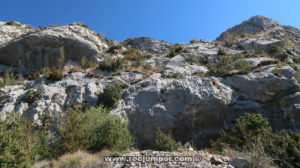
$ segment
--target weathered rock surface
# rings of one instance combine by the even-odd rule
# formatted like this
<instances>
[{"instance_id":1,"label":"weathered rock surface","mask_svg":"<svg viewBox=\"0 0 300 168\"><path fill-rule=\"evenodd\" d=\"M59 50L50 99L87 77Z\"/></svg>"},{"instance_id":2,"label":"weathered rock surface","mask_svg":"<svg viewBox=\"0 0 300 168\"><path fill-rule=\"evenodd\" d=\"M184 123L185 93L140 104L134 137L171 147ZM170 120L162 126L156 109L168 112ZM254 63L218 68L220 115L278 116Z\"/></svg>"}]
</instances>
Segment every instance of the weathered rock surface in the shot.
<instances>
[{"instance_id":1,"label":"weathered rock surface","mask_svg":"<svg viewBox=\"0 0 300 168\"><path fill-rule=\"evenodd\" d=\"M159 127L163 130L168 131L172 131L177 140L186 141L188 137L198 141L206 140L207 137L216 135L221 125L221 110L231 103L232 95L232 90L228 87L219 82L218 78L209 78L192 76L176 80L159 79L158 76L141 82L128 88L124 93L124 97L117 108L112 113L120 115L128 120L130 129L134 135L141 144L152 144L152 141L155 130Z\"/></svg>"},{"instance_id":2,"label":"weathered rock surface","mask_svg":"<svg viewBox=\"0 0 300 168\"><path fill-rule=\"evenodd\" d=\"M187 75L200 74L204 74L208 72L208 70L205 66L201 66L194 63L195 64L192 64L185 59L182 55L177 55L169 60L169 62L165 65L163 70L161 73L165 75L172 74Z\"/></svg>"},{"instance_id":3,"label":"weathered rock surface","mask_svg":"<svg viewBox=\"0 0 300 168\"><path fill-rule=\"evenodd\" d=\"M284 76L277 76L271 72L264 72L252 73L245 75L238 75L226 78L224 82L230 86L240 94L243 99L246 99L259 102L264 102L264 103L275 100L289 94L299 90L299 86L295 80L292 77L295 72L292 68L288 67L285 67L275 70L279 72L285 71Z\"/></svg>"},{"instance_id":4,"label":"weathered rock surface","mask_svg":"<svg viewBox=\"0 0 300 168\"><path fill-rule=\"evenodd\" d=\"M240 24L229 29L220 35L220 36L216 39L221 41L225 39L228 34L249 34L253 33L270 32L283 29L278 23L269 18L262 16L255 16L247 20Z\"/></svg>"},{"instance_id":5,"label":"weathered rock surface","mask_svg":"<svg viewBox=\"0 0 300 168\"><path fill-rule=\"evenodd\" d=\"M237 157L233 158L229 161L230 164L236 168L249 168L250 166L250 165L249 161L243 158Z\"/></svg>"},{"instance_id":6,"label":"weathered rock surface","mask_svg":"<svg viewBox=\"0 0 300 168\"><path fill-rule=\"evenodd\" d=\"M132 38L128 39L122 43L129 48L137 49L141 51L147 52L155 54L166 54L172 46L172 45L166 42L156 40L146 37L141 37L137 38Z\"/></svg>"},{"instance_id":7,"label":"weathered rock surface","mask_svg":"<svg viewBox=\"0 0 300 168\"><path fill-rule=\"evenodd\" d=\"M37 70L46 67L55 67L59 68L63 66L66 62L71 60L79 62L84 57L90 60L94 61L98 61L102 59L101 55L107 46L95 33L88 29L79 25L71 25L69 26L60 26L47 28L43 30L25 34L15 39L10 40L4 45L0 46L0 62L3 64L12 66L23 72Z\"/></svg>"},{"instance_id":8,"label":"weathered rock surface","mask_svg":"<svg viewBox=\"0 0 300 168\"><path fill-rule=\"evenodd\" d=\"M11 22L0 22L0 47L1 47L11 40L12 40L19 37L24 34L35 31L34 30L34 29L27 25L22 24L17 22L9 21Z\"/></svg>"},{"instance_id":9,"label":"weathered rock surface","mask_svg":"<svg viewBox=\"0 0 300 168\"><path fill-rule=\"evenodd\" d=\"M221 128L229 129L236 117L246 113L259 113L268 118L274 129L287 129L300 130L300 106L299 75L300 39L300 31L295 28L280 25L272 20L261 16L256 16L245 22L228 30L221 35L216 42L196 41L182 45L182 50L178 51L174 57L170 58L166 56L173 45L168 43L144 37L129 39L122 43L114 42L110 45L120 46L124 50L131 48L152 54L151 58L140 59L127 65L137 66L124 73L121 69L116 72L103 72L98 69L85 70L81 73L74 73L57 82L51 83L47 82L43 76L33 81L26 81L24 85L16 86L6 86L1 89L1 99L0 118L4 119L7 112L16 111L31 119L36 120L39 113L49 113L53 115L64 111L69 107L79 104L96 105L98 93L102 91L106 84L116 80L122 81L130 87L123 92L122 100L118 102L118 107L110 112L118 115L129 122L129 128L140 145L152 145L154 132L159 127L165 132L172 132L176 140L184 142L193 140L200 146L208 146L208 140L217 135ZM46 67L63 67L66 63L75 65L85 57L93 61L101 61L104 55L108 57L119 58L123 55L106 52L108 48L104 40L85 26L77 23L66 26L58 26L46 28L33 29L25 25L0 22L0 72L6 71L13 68L20 71L33 71ZM243 54L252 68L251 73L219 77L209 76L207 72L210 64L219 60L225 54L220 54L220 48L228 55L235 54ZM281 62L271 55L256 54L254 50L266 50L276 45L280 45L288 55L287 61ZM29 89L42 87L45 91L41 99L31 104L22 101L24 95ZM237 37L232 40L232 44L226 44L224 40L232 34ZM144 69L137 69L141 65L151 65ZM0 81L4 82L4 77Z\"/></svg>"},{"instance_id":10,"label":"weathered rock surface","mask_svg":"<svg viewBox=\"0 0 300 168\"><path fill-rule=\"evenodd\" d=\"M104 82L100 79L91 78L87 77L82 73L73 73L61 81L53 83L47 83L44 77L38 78L33 83L29 83L25 86L8 86L1 89L4 94L3 98L7 101L2 105L0 115L2 119L6 117L6 112L10 112L14 111L22 114L30 119L34 120L38 119L38 114L45 114L57 115L54 113L58 113L66 110L66 108L71 107L76 105L85 104L95 106L97 101L97 94L103 90L103 84ZM32 89L36 89L41 87L44 91L41 99L36 101L32 104L29 104L23 101L23 97L27 90Z\"/></svg>"},{"instance_id":11,"label":"weathered rock surface","mask_svg":"<svg viewBox=\"0 0 300 168\"><path fill-rule=\"evenodd\" d=\"M276 46L282 46L284 45L282 41L275 39L261 39L251 38L253 39L248 39L237 44L245 49L250 50L268 50L272 47Z\"/></svg>"},{"instance_id":12,"label":"weathered rock surface","mask_svg":"<svg viewBox=\"0 0 300 168\"><path fill-rule=\"evenodd\" d=\"M256 57L254 58L247 58L245 59L251 66L253 68L259 67L264 65L275 64L279 62L273 58L265 57Z\"/></svg>"}]
</instances>

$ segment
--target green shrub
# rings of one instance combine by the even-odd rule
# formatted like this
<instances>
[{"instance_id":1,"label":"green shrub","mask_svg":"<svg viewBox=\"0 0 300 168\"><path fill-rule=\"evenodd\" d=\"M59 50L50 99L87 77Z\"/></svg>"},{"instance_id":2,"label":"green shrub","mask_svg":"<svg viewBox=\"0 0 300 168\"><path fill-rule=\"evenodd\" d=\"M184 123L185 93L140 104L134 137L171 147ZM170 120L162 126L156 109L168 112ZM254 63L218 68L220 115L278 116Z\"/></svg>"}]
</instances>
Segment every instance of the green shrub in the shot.
<instances>
[{"instance_id":1,"label":"green shrub","mask_svg":"<svg viewBox=\"0 0 300 168\"><path fill-rule=\"evenodd\" d=\"M62 127L58 128L59 138L59 146L56 146L58 155L65 154L63 153L73 152L77 151L81 149L85 150L86 149L88 145L88 141L87 136L88 138L88 133L82 127L83 125L86 121L86 117L84 113L84 109L81 107L75 107L77 108L72 108L68 109L64 116L61 118L59 122Z\"/></svg>"},{"instance_id":2,"label":"green shrub","mask_svg":"<svg viewBox=\"0 0 300 168\"><path fill-rule=\"evenodd\" d=\"M183 46L179 44L175 44L171 50L170 50L168 55L166 56L170 58L171 58L177 55L183 50Z\"/></svg>"},{"instance_id":3,"label":"green shrub","mask_svg":"<svg viewBox=\"0 0 300 168\"><path fill-rule=\"evenodd\" d=\"M221 151L222 147L226 147L226 145L228 145L232 148L236 149L240 149L247 146L251 142L255 140L260 139L264 136L269 134L271 132L271 128L267 119L262 117L260 114L247 114L238 118L237 118L234 126L231 131L227 134L226 132L222 131L220 133L220 137L214 142L212 146ZM224 146L222 145L227 144Z\"/></svg>"},{"instance_id":4,"label":"green shrub","mask_svg":"<svg viewBox=\"0 0 300 168\"><path fill-rule=\"evenodd\" d=\"M101 150L102 149L110 149L120 151L127 149L131 146L132 137L131 136L127 128L127 124L122 121L121 119L116 116L110 115L108 113L104 108L100 107L96 108L90 108L86 111L87 121L85 124L84 129L86 129L89 134L89 138L90 140L88 150L93 152L97 152Z\"/></svg>"},{"instance_id":5,"label":"green shrub","mask_svg":"<svg viewBox=\"0 0 300 168\"><path fill-rule=\"evenodd\" d=\"M15 73L11 71L6 71L8 72L4 72L3 76L3 80L0 83L0 87L14 85L19 85L23 84L23 79L21 75L19 74L15 74Z\"/></svg>"},{"instance_id":6,"label":"green shrub","mask_svg":"<svg viewBox=\"0 0 300 168\"><path fill-rule=\"evenodd\" d=\"M20 27L22 25L14 21L9 21L5 23L7 24L5 25L8 25Z\"/></svg>"},{"instance_id":7,"label":"green shrub","mask_svg":"<svg viewBox=\"0 0 300 168\"><path fill-rule=\"evenodd\" d=\"M201 63L199 57L192 55L186 55L185 58L186 61L200 65Z\"/></svg>"},{"instance_id":8,"label":"green shrub","mask_svg":"<svg viewBox=\"0 0 300 168\"><path fill-rule=\"evenodd\" d=\"M117 54L116 50L118 50L122 49L122 46L120 45L113 45L115 46L111 46L107 51L109 53L113 54Z\"/></svg>"},{"instance_id":9,"label":"green shrub","mask_svg":"<svg viewBox=\"0 0 300 168\"><path fill-rule=\"evenodd\" d=\"M284 47L277 45L275 45L271 47L268 51L269 55L270 55L275 58L281 61L285 61L288 57L288 55L284 49Z\"/></svg>"},{"instance_id":10,"label":"green shrub","mask_svg":"<svg viewBox=\"0 0 300 168\"><path fill-rule=\"evenodd\" d=\"M209 70L209 72L211 75L222 76L230 75L233 73L231 72L235 70L239 73L246 73L250 72L251 68L251 66L245 59L243 55L239 54L234 54L236 55L226 55L221 57L216 63L212 63L208 66Z\"/></svg>"},{"instance_id":11,"label":"green shrub","mask_svg":"<svg viewBox=\"0 0 300 168\"><path fill-rule=\"evenodd\" d=\"M224 46L228 47L232 47L233 43L233 42L229 40L225 40L224 45Z\"/></svg>"},{"instance_id":12,"label":"green shrub","mask_svg":"<svg viewBox=\"0 0 300 168\"><path fill-rule=\"evenodd\" d=\"M28 154L30 153L30 149L28 145L29 141L29 137L26 135L27 129L28 131L27 124L20 116L9 116L5 121L0 123L0 148L1 146L0 155L0 167L8 168L13 167L26 167L30 162L30 157Z\"/></svg>"},{"instance_id":13,"label":"green shrub","mask_svg":"<svg viewBox=\"0 0 300 168\"><path fill-rule=\"evenodd\" d=\"M218 53L218 55L226 55L227 53L221 48L219 48Z\"/></svg>"},{"instance_id":14,"label":"green shrub","mask_svg":"<svg viewBox=\"0 0 300 168\"><path fill-rule=\"evenodd\" d=\"M161 151L173 151L177 149L177 144L176 142L171 135L172 134L166 134L161 131L160 128L158 128L155 133L155 149Z\"/></svg>"},{"instance_id":15,"label":"green shrub","mask_svg":"<svg viewBox=\"0 0 300 168\"><path fill-rule=\"evenodd\" d=\"M58 81L64 78L64 76L63 72L59 69L53 69L49 74L48 73L47 80L49 80L53 82Z\"/></svg>"},{"instance_id":16,"label":"green shrub","mask_svg":"<svg viewBox=\"0 0 300 168\"><path fill-rule=\"evenodd\" d=\"M148 59L152 57L152 55L147 53L142 53L139 51L135 49L129 49L122 52L123 56L124 54L124 59L126 60L135 61L139 61L144 59Z\"/></svg>"},{"instance_id":17,"label":"green shrub","mask_svg":"<svg viewBox=\"0 0 300 168\"><path fill-rule=\"evenodd\" d=\"M116 102L120 100L122 96L122 92L125 87L127 86L122 83L118 82L116 82L108 85L104 88L103 93L99 94L98 99L98 104L102 105L108 108L113 108L115 106Z\"/></svg>"},{"instance_id":18,"label":"green shrub","mask_svg":"<svg viewBox=\"0 0 300 168\"><path fill-rule=\"evenodd\" d=\"M212 142L212 147L217 150L223 152L227 149L232 148L239 151L246 151L250 152L254 156L259 156L270 157L278 166L286 168L299 167L300 165L300 135L294 132L290 131L281 131L276 134L272 133L272 130L267 119L257 114L247 114L244 116L242 116L237 119L235 125L228 133L221 131L220 136L218 139Z\"/></svg>"},{"instance_id":19,"label":"green shrub","mask_svg":"<svg viewBox=\"0 0 300 168\"><path fill-rule=\"evenodd\" d=\"M30 122L23 118L18 114L11 112L4 121L0 122L0 168L11 168L28 167L32 162L37 161L44 159L48 156L49 151L50 151L46 143L44 143L45 134L41 134L41 129Z\"/></svg>"},{"instance_id":20,"label":"green shrub","mask_svg":"<svg viewBox=\"0 0 300 168\"><path fill-rule=\"evenodd\" d=\"M132 138L129 133L127 128L127 124L121 121L118 117L110 115L105 108L101 107L96 108L92 107L87 109L79 108L75 108L69 109L65 116L61 120L63 127L59 128L59 132L61 139L60 141L62 153L73 152L79 150L87 150L93 152L97 152L103 149L124 150L130 147Z\"/></svg>"},{"instance_id":21,"label":"green shrub","mask_svg":"<svg viewBox=\"0 0 300 168\"><path fill-rule=\"evenodd\" d=\"M271 47L270 48L268 52L271 54L279 53L283 52L284 48L278 45L275 45Z\"/></svg>"},{"instance_id":22,"label":"green shrub","mask_svg":"<svg viewBox=\"0 0 300 168\"><path fill-rule=\"evenodd\" d=\"M107 71L112 72L122 69L123 65L123 59L119 58L117 59L113 59L109 58L111 59L107 59L99 63L99 64L98 68L102 70L103 71Z\"/></svg>"},{"instance_id":23,"label":"green shrub","mask_svg":"<svg viewBox=\"0 0 300 168\"><path fill-rule=\"evenodd\" d=\"M77 72L84 72L84 69L80 66L75 66L71 68L68 72L69 74Z\"/></svg>"},{"instance_id":24,"label":"green shrub","mask_svg":"<svg viewBox=\"0 0 300 168\"><path fill-rule=\"evenodd\" d=\"M24 94L23 101L28 102L26 103L31 104L42 97L42 95L44 92L43 88L39 88L35 90L34 89L30 89Z\"/></svg>"},{"instance_id":25,"label":"green shrub","mask_svg":"<svg viewBox=\"0 0 300 168\"><path fill-rule=\"evenodd\" d=\"M276 162L279 167L293 168L291 167L300 167L300 135L295 133L296 132L288 131L279 131L279 133L266 137L263 142L264 146L265 152L266 153L273 158L274 158L275 164Z\"/></svg>"},{"instance_id":26,"label":"green shrub","mask_svg":"<svg viewBox=\"0 0 300 168\"><path fill-rule=\"evenodd\" d=\"M90 68L94 68L98 66L98 63L88 60L87 57L82 57L80 62L80 66L83 68L87 69Z\"/></svg>"},{"instance_id":27,"label":"green shrub","mask_svg":"<svg viewBox=\"0 0 300 168\"><path fill-rule=\"evenodd\" d=\"M178 73L171 73L169 74L162 74L161 77L164 78L173 78L178 79L183 77L182 74Z\"/></svg>"},{"instance_id":28,"label":"green shrub","mask_svg":"<svg viewBox=\"0 0 300 168\"><path fill-rule=\"evenodd\" d=\"M34 80L42 75L45 75L46 76L51 73L52 70L49 68L44 68L40 70L33 73L27 76L29 77L26 77L30 80Z\"/></svg>"}]
</instances>

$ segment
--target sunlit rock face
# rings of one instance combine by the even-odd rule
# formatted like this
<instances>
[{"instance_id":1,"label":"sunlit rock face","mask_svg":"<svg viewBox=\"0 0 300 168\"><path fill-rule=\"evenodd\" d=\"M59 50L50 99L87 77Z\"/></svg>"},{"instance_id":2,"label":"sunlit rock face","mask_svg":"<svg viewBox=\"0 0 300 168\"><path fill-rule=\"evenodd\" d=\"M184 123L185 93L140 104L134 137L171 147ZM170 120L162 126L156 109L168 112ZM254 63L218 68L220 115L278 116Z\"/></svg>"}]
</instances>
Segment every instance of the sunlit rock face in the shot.
<instances>
[{"instance_id":1,"label":"sunlit rock face","mask_svg":"<svg viewBox=\"0 0 300 168\"><path fill-rule=\"evenodd\" d=\"M71 60L79 62L83 57L90 60L94 61L98 61L102 59L101 57L104 50L107 49L107 45L97 36L97 34L87 28L81 26L76 24L72 24L74 25L64 26L51 27L41 30L36 30L32 32L28 33L27 27L21 27L23 35L15 38L6 38L6 42L0 46L0 62L3 64L12 66L24 72L27 71L34 71L46 67L53 67L60 68L65 65L65 63Z\"/></svg>"},{"instance_id":2,"label":"sunlit rock face","mask_svg":"<svg viewBox=\"0 0 300 168\"><path fill-rule=\"evenodd\" d=\"M244 22L227 30L215 41L193 40L187 44L176 45L145 37L131 38L123 42L110 41L98 35L83 24L75 23L65 26L55 26L35 29L23 24L15 22L0 22L0 72L15 70L25 78L24 82L19 85L5 86L0 89L0 119L4 119L9 112L17 112L34 121L38 121L39 114L64 114L69 107L80 105L97 106L98 94L102 93L107 84L117 81L122 82L128 86L122 93L122 98L110 112L128 122L129 129L134 136L137 144L144 146L153 145L155 131L160 128L167 133L171 133L177 141L185 142L192 141L200 147L209 145L209 140L217 136L221 129L227 130L232 127L236 118L246 113L258 113L268 118L274 130L285 129L300 130L300 91L299 87L300 75L300 31L293 27L281 25L269 18L261 16L255 16ZM100 68L96 63L94 67L85 68L80 64L83 59L90 59L93 63L111 59L123 59L122 67L112 73ZM46 75L31 79L27 78L28 73L35 72L45 67L56 68L63 68L64 78L58 81L48 81ZM228 59L222 64L217 65L221 70L223 65L230 70L228 74L213 75L211 65L220 62L224 57L240 55L239 59L244 59L243 65L248 64L250 70L244 72L240 70L241 66L226 66L241 60ZM23 101L24 94L29 90L43 88L44 92L41 98L30 104ZM0 82L4 82L5 76L1 75ZM178 51L173 50L180 45ZM146 58L139 58L142 54Z\"/></svg>"}]
</instances>

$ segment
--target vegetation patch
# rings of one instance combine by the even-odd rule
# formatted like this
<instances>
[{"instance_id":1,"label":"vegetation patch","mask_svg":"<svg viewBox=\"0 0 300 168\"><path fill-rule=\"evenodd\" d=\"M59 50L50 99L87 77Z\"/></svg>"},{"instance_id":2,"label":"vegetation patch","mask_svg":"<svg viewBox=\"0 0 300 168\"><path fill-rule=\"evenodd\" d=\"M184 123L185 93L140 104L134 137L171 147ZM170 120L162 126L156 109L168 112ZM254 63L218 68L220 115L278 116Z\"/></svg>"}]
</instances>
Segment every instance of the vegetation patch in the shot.
<instances>
[{"instance_id":1,"label":"vegetation patch","mask_svg":"<svg viewBox=\"0 0 300 168\"><path fill-rule=\"evenodd\" d=\"M221 48L219 48L218 53L218 55L227 55L227 53Z\"/></svg>"},{"instance_id":2,"label":"vegetation patch","mask_svg":"<svg viewBox=\"0 0 300 168\"><path fill-rule=\"evenodd\" d=\"M33 103L37 100L42 98L42 95L44 92L43 88L37 88L39 89L34 90L36 89L30 89L24 94L23 101L29 103L27 104L31 104Z\"/></svg>"},{"instance_id":3,"label":"vegetation patch","mask_svg":"<svg viewBox=\"0 0 300 168\"><path fill-rule=\"evenodd\" d=\"M120 82L115 82L108 85L104 88L103 93L100 93L98 96L98 103L99 105L103 105L104 107L111 108L115 107L117 101L118 101L122 98L122 94L123 90L124 89L128 86Z\"/></svg>"},{"instance_id":4,"label":"vegetation patch","mask_svg":"<svg viewBox=\"0 0 300 168\"><path fill-rule=\"evenodd\" d=\"M54 69L48 74L46 79L50 81L55 82L60 80L64 78L64 74L63 74L62 70L58 69Z\"/></svg>"},{"instance_id":5,"label":"vegetation patch","mask_svg":"<svg viewBox=\"0 0 300 168\"><path fill-rule=\"evenodd\" d=\"M0 167L4 168L25 167L29 167L33 162L41 160L45 158L49 157L50 147L45 143L46 141L47 134L44 134L48 128L43 125L38 127L34 124L21 117L20 115L15 113L10 113L5 120L0 122L0 148L1 146L0 155Z\"/></svg>"},{"instance_id":6,"label":"vegetation patch","mask_svg":"<svg viewBox=\"0 0 300 168\"><path fill-rule=\"evenodd\" d=\"M113 54L117 54L118 52L117 51L122 49L122 46L120 45L113 45L115 46L111 46L107 51L109 53Z\"/></svg>"},{"instance_id":7,"label":"vegetation patch","mask_svg":"<svg viewBox=\"0 0 300 168\"><path fill-rule=\"evenodd\" d=\"M119 58L115 59L111 58L107 59L105 59L105 60L99 63L98 68L102 70L103 71L114 72L118 70L122 69L123 65L123 61L124 63L123 59Z\"/></svg>"},{"instance_id":8,"label":"vegetation patch","mask_svg":"<svg viewBox=\"0 0 300 168\"><path fill-rule=\"evenodd\" d=\"M239 54L234 54L236 55L226 55L221 57L217 62L213 63L212 63L208 66L210 75L221 76L231 75L232 74L236 71L236 73L243 74L249 73L251 70L251 66L245 59L243 55Z\"/></svg>"},{"instance_id":9,"label":"vegetation patch","mask_svg":"<svg viewBox=\"0 0 300 168\"><path fill-rule=\"evenodd\" d=\"M212 142L212 147L220 152L224 152L229 149L232 149L243 152L246 151L252 153L253 157L259 158L262 156L266 156L272 158L272 161L280 167L290 168L291 167L300 167L300 135L294 132L290 131L283 130L273 134L269 123L267 119L258 114L247 114L238 118L237 117L234 127L228 132L222 131L218 139Z\"/></svg>"},{"instance_id":10,"label":"vegetation patch","mask_svg":"<svg viewBox=\"0 0 300 168\"><path fill-rule=\"evenodd\" d=\"M151 58L152 56L151 54L147 53L142 53L139 51L135 49L129 49L122 52L123 56L124 54L124 59L127 60L134 61L138 61Z\"/></svg>"},{"instance_id":11,"label":"vegetation patch","mask_svg":"<svg viewBox=\"0 0 300 168\"><path fill-rule=\"evenodd\" d=\"M270 56L279 60L283 62L288 58L288 54L287 53L282 46L276 45L273 46L267 51Z\"/></svg>"},{"instance_id":12,"label":"vegetation patch","mask_svg":"<svg viewBox=\"0 0 300 168\"><path fill-rule=\"evenodd\" d=\"M201 63L200 59L199 58L199 57L192 55L188 55L190 54L187 55L184 57L186 61L191 62L189 63L194 63L198 65L202 64Z\"/></svg>"},{"instance_id":13,"label":"vegetation patch","mask_svg":"<svg viewBox=\"0 0 300 168\"><path fill-rule=\"evenodd\" d=\"M161 77L164 78L173 78L178 79L184 77L179 73L172 73L168 74L162 74Z\"/></svg>"},{"instance_id":14,"label":"vegetation patch","mask_svg":"<svg viewBox=\"0 0 300 168\"><path fill-rule=\"evenodd\" d=\"M173 138L171 134L166 134L162 132L160 128L158 128L155 133L155 149L161 151L173 151L177 149L178 148L177 143Z\"/></svg>"},{"instance_id":15,"label":"vegetation patch","mask_svg":"<svg viewBox=\"0 0 300 168\"><path fill-rule=\"evenodd\" d=\"M97 152L103 149L124 150L130 147L132 142L132 138L127 128L127 124L122 121L118 117L108 114L108 112L105 108L101 107L96 108L92 107L84 109L79 107L80 108L75 108L69 109L65 116L61 120L61 122L64 126L58 130L61 138L60 142L61 146L60 148L62 152L60 153L74 152L80 150L87 150L91 152Z\"/></svg>"},{"instance_id":16,"label":"vegetation patch","mask_svg":"<svg viewBox=\"0 0 300 168\"><path fill-rule=\"evenodd\" d=\"M11 71L6 71L8 72L4 72L3 75L2 80L0 80L0 88L5 86L18 85L22 85L23 83L23 79L22 75L18 74L15 73Z\"/></svg>"},{"instance_id":17,"label":"vegetation patch","mask_svg":"<svg viewBox=\"0 0 300 168\"><path fill-rule=\"evenodd\" d=\"M40 70L29 75L28 76L27 78L30 80L34 80L39 77L43 75L47 76L47 75L51 73L52 70L49 68L44 68Z\"/></svg>"},{"instance_id":18,"label":"vegetation patch","mask_svg":"<svg viewBox=\"0 0 300 168\"><path fill-rule=\"evenodd\" d=\"M172 48L172 50L171 48L167 56L167 57L171 58L179 54L183 49L183 45L179 44L175 44Z\"/></svg>"},{"instance_id":19,"label":"vegetation patch","mask_svg":"<svg viewBox=\"0 0 300 168\"><path fill-rule=\"evenodd\" d=\"M87 57L82 57L81 61L80 62L80 66L85 69L94 68L96 68L98 65L98 63L93 61L88 60Z\"/></svg>"},{"instance_id":20,"label":"vegetation patch","mask_svg":"<svg viewBox=\"0 0 300 168\"><path fill-rule=\"evenodd\" d=\"M9 21L5 23L7 24L5 25L15 26L20 27L22 25L14 21Z\"/></svg>"}]
</instances>

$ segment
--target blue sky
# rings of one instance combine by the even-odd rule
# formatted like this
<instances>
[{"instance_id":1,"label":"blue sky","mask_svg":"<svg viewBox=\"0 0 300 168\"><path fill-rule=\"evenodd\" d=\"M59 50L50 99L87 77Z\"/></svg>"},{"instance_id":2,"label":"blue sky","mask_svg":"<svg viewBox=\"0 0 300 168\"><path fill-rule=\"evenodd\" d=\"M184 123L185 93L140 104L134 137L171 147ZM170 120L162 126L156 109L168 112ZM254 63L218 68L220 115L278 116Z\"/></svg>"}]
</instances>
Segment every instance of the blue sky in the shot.
<instances>
[{"instance_id":1,"label":"blue sky","mask_svg":"<svg viewBox=\"0 0 300 168\"><path fill-rule=\"evenodd\" d=\"M148 36L157 39L175 43L185 43L195 38L200 39L213 40L222 32L228 28L245 20L254 15L263 15L272 18L282 24L289 25L300 28L300 0L193 0L1 0L0 11L0 20L5 21L14 20L29 24L35 27L40 26L45 26L53 24L67 24L71 22L78 21L84 22L97 32L103 34L109 38L115 40L122 41L130 37Z\"/></svg>"}]
</instances>

